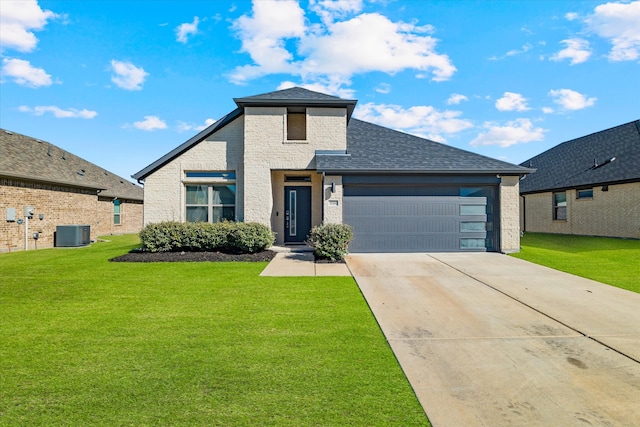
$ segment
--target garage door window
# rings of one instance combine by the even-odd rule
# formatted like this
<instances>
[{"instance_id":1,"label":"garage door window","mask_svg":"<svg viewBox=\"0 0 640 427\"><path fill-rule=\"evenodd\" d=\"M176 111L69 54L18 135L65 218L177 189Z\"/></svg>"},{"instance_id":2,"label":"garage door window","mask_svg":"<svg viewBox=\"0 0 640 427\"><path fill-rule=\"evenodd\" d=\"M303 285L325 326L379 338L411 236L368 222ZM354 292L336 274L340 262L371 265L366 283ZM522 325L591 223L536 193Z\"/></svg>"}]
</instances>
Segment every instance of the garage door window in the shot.
<instances>
[{"instance_id":1,"label":"garage door window","mask_svg":"<svg viewBox=\"0 0 640 427\"><path fill-rule=\"evenodd\" d=\"M485 232L487 227L485 222L460 222L460 231L463 232Z\"/></svg>"},{"instance_id":2,"label":"garage door window","mask_svg":"<svg viewBox=\"0 0 640 427\"><path fill-rule=\"evenodd\" d=\"M460 205L460 215L485 215L486 213L486 206L484 205Z\"/></svg>"},{"instance_id":3,"label":"garage door window","mask_svg":"<svg viewBox=\"0 0 640 427\"><path fill-rule=\"evenodd\" d=\"M486 246L486 241L485 239L481 239L463 238L464 239L460 239L460 249L484 249Z\"/></svg>"}]
</instances>

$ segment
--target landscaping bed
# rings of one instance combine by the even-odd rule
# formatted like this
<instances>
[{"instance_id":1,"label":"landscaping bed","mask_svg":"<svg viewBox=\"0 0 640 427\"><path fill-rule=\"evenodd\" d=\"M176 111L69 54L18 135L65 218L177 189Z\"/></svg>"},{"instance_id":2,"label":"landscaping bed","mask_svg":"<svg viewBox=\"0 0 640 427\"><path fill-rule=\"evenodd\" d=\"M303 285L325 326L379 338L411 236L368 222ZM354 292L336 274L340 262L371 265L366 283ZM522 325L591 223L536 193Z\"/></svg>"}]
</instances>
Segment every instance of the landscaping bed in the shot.
<instances>
[{"instance_id":1,"label":"landscaping bed","mask_svg":"<svg viewBox=\"0 0 640 427\"><path fill-rule=\"evenodd\" d=\"M190 252L185 251L177 252L146 252L139 250L134 250L126 254L108 260L114 262L266 262L271 261L275 255L275 252L268 250L250 254L232 254L214 251Z\"/></svg>"}]
</instances>

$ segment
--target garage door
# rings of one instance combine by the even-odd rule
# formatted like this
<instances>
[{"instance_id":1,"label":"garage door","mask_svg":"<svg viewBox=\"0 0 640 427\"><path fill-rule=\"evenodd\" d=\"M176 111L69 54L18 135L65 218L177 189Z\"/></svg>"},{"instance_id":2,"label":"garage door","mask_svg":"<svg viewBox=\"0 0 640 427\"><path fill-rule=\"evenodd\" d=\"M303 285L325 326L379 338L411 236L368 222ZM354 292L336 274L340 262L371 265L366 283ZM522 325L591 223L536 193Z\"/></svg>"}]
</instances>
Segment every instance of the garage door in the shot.
<instances>
[{"instance_id":1,"label":"garage door","mask_svg":"<svg viewBox=\"0 0 640 427\"><path fill-rule=\"evenodd\" d=\"M350 247L350 252L413 252L490 251L495 250L494 219L494 187L441 186L437 187L351 186L345 185L343 204L343 222L354 227L354 239Z\"/></svg>"}]
</instances>

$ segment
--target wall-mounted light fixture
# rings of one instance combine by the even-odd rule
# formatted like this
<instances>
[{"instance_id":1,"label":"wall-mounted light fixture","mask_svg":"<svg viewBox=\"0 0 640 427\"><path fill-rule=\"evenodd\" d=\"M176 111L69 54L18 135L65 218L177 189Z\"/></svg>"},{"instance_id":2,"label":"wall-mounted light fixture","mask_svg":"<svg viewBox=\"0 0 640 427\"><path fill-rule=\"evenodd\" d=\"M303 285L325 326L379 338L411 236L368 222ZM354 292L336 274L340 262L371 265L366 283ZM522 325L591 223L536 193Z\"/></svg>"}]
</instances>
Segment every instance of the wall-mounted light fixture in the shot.
<instances>
[{"instance_id":1,"label":"wall-mounted light fixture","mask_svg":"<svg viewBox=\"0 0 640 427\"><path fill-rule=\"evenodd\" d=\"M336 187L335 182L332 182L331 185L331 193L335 193L336 191Z\"/></svg>"}]
</instances>

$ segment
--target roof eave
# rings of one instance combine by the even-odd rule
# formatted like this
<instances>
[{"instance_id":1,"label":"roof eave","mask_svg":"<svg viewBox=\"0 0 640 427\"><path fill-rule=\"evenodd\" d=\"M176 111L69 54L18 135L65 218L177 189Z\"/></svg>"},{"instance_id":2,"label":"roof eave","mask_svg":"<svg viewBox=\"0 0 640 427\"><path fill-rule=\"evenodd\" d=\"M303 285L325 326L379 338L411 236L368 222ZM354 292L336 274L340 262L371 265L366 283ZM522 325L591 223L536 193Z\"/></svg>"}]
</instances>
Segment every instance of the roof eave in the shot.
<instances>
[{"instance_id":1,"label":"roof eave","mask_svg":"<svg viewBox=\"0 0 640 427\"><path fill-rule=\"evenodd\" d=\"M339 98L334 100L312 99L262 99L240 98L233 98L234 102L241 108L247 107L282 106L313 106L343 108L347 108L347 122L349 122L358 100L352 99L343 99Z\"/></svg>"},{"instance_id":2,"label":"roof eave","mask_svg":"<svg viewBox=\"0 0 640 427\"><path fill-rule=\"evenodd\" d=\"M373 168L369 169L361 168L356 169L342 168L328 168L316 167L318 171L331 174L412 174L447 175L471 175L475 174L488 175L514 175L521 176L535 171L535 169L497 169L493 170L487 169L483 170L475 169L431 169L427 170L423 169L377 169Z\"/></svg>"},{"instance_id":3,"label":"roof eave","mask_svg":"<svg viewBox=\"0 0 640 427\"><path fill-rule=\"evenodd\" d=\"M525 191L520 191L522 195L552 192L564 191L572 189L595 187L603 186L608 185L616 185L632 183L640 183L640 177L636 178L622 180L606 181L587 183L577 185L552 187L529 190Z\"/></svg>"},{"instance_id":4,"label":"roof eave","mask_svg":"<svg viewBox=\"0 0 640 427\"><path fill-rule=\"evenodd\" d=\"M0 171L0 176L11 179L16 179L26 181L42 183L55 184L70 187L82 188L86 189L97 190L106 190L105 187L98 186L94 184L84 184L66 181L57 180L53 180L45 177L43 178L24 175L4 171Z\"/></svg>"}]
</instances>

